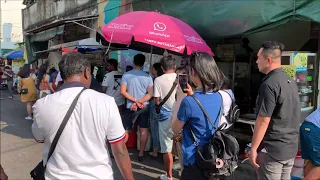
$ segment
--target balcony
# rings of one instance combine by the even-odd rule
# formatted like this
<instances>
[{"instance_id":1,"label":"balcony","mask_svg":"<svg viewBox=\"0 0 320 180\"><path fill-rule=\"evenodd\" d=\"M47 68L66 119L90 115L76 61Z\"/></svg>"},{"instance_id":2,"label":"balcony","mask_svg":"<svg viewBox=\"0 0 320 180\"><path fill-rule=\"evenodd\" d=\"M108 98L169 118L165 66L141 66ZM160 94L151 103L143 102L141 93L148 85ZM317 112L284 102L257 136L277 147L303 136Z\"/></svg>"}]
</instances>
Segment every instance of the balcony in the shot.
<instances>
[{"instance_id":1,"label":"balcony","mask_svg":"<svg viewBox=\"0 0 320 180\"><path fill-rule=\"evenodd\" d=\"M26 31L30 30L35 29L41 26L53 23L53 22L69 18L74 18L86 16L94 15L98 14L98 7L97 0L61 0L57 1L47 0L38 0L31 4L24 9L22 11L23 30ZM27 3L27 0L23 1Z\"/></svg>"}]
</instances>

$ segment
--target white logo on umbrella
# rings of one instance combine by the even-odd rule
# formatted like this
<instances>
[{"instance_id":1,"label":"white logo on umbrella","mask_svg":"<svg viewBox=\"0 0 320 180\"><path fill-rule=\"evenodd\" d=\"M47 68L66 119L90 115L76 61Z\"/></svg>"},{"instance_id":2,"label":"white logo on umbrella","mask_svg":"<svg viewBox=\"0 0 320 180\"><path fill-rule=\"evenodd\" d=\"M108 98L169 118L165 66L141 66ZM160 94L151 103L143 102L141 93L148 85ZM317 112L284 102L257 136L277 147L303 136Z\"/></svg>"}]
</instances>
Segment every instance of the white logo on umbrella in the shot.
<instances>
[{"instance_id":1,"label":"white logo on umbrella","mask_svg":"<svg viewBox=\"0 0 320 180\"><path fill-rule=\"evenodd\" d=\"M166 25L165 24L160 22L156 22L154 25L154 30L157 31L165 31L166 29Z\"/></svg>"},{"instance_id":2,"label":"white logo on umbrella","mask_svg":"<svg viewBox=\"0 0 320 180\"><path fill-rule=\"evenodd\" d=\"M184 35L185 39L188 41L197 43L202 44L202 40L193 36L190 36Z\"/></svg>"}]
</instances>

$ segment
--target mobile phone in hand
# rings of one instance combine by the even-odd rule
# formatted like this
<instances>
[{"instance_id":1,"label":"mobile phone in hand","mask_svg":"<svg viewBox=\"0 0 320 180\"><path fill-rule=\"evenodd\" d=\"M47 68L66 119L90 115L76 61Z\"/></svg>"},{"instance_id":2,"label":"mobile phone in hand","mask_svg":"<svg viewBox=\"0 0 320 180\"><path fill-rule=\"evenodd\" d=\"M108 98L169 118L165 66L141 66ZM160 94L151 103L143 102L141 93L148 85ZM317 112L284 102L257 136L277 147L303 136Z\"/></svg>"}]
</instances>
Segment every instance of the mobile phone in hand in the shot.
<instances>
[{"instance_id":1,"label":"mobile phone in hand","mask_svg":"<svg viewBox=\"0 0 320 180\"><path fill-rule=\"evenodd\" d=\"M183 92L186 93L184 90L185 89L187 89L188 78L186 74L179 74L178 76L179 84Z\"/></svg>"}]
</instances>

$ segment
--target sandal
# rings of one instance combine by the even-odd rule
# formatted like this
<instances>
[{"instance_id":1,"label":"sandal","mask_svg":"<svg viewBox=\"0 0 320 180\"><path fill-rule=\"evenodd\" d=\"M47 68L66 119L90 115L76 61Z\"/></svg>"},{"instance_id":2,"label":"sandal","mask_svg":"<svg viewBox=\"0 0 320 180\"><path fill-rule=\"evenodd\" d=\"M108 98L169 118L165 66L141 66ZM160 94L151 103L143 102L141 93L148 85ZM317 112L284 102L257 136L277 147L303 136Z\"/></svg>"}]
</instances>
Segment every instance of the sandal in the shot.
<instances>
[{"instance_id":1,"label":"sandal","mask_svg":"<svg viewBox=\"0 0 320 180\"><path fill-rule=\"evenodd\" d=\"M149 152L149 155L155 158L159 157L158 156L158 155L157 151L151 151L153 152Z\"/></svg>"},{"instance_id":2,"label":"sandal","mask_svg":"<svg viewBox=\"0 0 320 180\"><path fill-rule=\"evenodd\" d=\"M138 156L138 161L141 162L144 160L144 156Z\"/></svg>"}]
</instances>

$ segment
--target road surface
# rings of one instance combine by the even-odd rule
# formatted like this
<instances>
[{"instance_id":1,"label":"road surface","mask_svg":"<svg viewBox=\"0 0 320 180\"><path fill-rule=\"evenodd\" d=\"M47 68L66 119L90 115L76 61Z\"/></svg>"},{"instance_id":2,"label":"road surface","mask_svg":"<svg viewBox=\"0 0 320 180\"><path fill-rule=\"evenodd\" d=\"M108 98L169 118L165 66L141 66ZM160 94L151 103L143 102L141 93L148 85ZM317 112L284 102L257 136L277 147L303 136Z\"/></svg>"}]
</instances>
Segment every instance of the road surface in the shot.
<instances>
[{"instance_id":1,"label":"road surface","mask_svg":"<svg viewBox=\"0 0 320 180\"><path fill-rule=\"evenodd\" d=\"M5 90L0 90L0 94L4 99L0 101L1 112L0 116L1 124L1 164L9 178L10 179L31 179L29 172L41 161L42 157L43 145L35 142L31 130L32 121L28 121L23 118L27 116L25 104L21 102L18 95L15 95L13 100L7 98L8 94ZM165 173L163 169L162 161L160 155L156 160L146 154L146 158L143 163L139 163L137 159L137 150L133 149L129 150L132 164L135 179L157 179L160 175ZM114 179L123 179L114 161L113 163L114 175ZM175 178L179 174L175 171Z\"/></svg>"},{"instance_id":2,"label":"road surface","mask_svg":"<svg viewBox=\"0 0 320 180\"><path fill-rule=\"evenodd\" d=\"M1 113L0 115L1 127L1 164L9 178L10 179L31 179L29 172L41 161L42 157L43 145L35 142L31 130L32 121L30 121L23 119L27 116L25 104L21 102L19 96L15 95L13 100L7 98L9 94L4 90L0 90L0 96L5 99L0 100ZM156 159L149 156L147 154L143 164L138 162L137 157L138 153L136 149L129 149L134 175L137 180L146 180L159 179L160 174L165 174L165 171L163 170L162 157L160 156ZM237 180L242 180L256 179L254 173L249 169L253 169L247 164L242 164L237 170L233 178ZM123 179L114 161L113 160L114 179L118 180ZM174 171L174 179L179 179L178 171Z\"/></svg>"}]
</instances>

